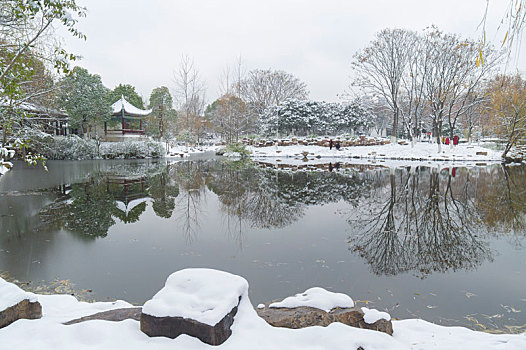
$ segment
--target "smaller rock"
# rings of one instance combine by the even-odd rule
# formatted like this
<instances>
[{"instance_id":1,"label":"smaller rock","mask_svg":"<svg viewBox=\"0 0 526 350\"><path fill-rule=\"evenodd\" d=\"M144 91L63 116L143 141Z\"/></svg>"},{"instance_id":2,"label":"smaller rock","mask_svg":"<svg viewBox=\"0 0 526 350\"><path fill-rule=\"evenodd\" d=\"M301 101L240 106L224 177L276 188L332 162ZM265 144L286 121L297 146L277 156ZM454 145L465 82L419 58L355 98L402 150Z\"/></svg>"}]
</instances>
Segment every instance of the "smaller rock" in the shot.
<instances>
[{"instance_id":1,"label":"smaller rock","mask_svg":"<svg viewBox=\"0 0 526 350\"><path fill-rule=\"evenodd\" d=\"M488 152L484 151L480 151L476 152L476 155L480 155L487 156L488 154Z\"/></svg>"},{"instance_id":2,"label":"smaller rock","mask_svg":"<svg viewBox=\"0 0 526 350\"><path fill-rule=\"evenodd\" d=\"M12 323L20 319L37 319L42 317L42 308L40 304L37 300L36 295L31 293L26 292L14 284L8 282L0 278L0 328L8 326Z\"/></svg>"},{"instance_id":3,"label":"smaller rock","mask_svg":"<svg viewBox=\"0 0 526 350\"><path fill-rule=\"evenodd\" d=\"M380 319L372 324L365 322L364 317L364 313L361 309L356 307L350 308L334 308L329 312L319 309L311 307L281 308L273 308L269 307L270 303L266 303L264 308L257 308L256 311L259 316L263 318L266 322L275 327L279 327L296 329L314 326L321 326L325 327L334 322L339 322L354 327L379 331L392 335L393 333L393 328L390 320Z\"/></svg>"},{"instance_id":4,"label":"smaller rock","mask_svg":"<svg viewBox=\"0 0 526 350\"><path fill-rule=\"evenodd\" d=\"M70 325L92 320L103 320L108 321L119 322L128 319L132 319L138 321L140 320L141 313L142 307L134 307L132 308L123 308L110 310L86 316L66 322L65 321L64 325Z\"/></svg>"},{"instance_id":5,"label":"smaller rock","mask_svg":"<svg viewBox=\"0 0 526 350\"><path fill-rule=\"evenodd\" d=\"M0 312L0 328L3 328L20 319L38 319L42 317L42 307L38 301L33 302L28 299L24 299L15 305L8 308Z\"/></svg>"}]
</instances>

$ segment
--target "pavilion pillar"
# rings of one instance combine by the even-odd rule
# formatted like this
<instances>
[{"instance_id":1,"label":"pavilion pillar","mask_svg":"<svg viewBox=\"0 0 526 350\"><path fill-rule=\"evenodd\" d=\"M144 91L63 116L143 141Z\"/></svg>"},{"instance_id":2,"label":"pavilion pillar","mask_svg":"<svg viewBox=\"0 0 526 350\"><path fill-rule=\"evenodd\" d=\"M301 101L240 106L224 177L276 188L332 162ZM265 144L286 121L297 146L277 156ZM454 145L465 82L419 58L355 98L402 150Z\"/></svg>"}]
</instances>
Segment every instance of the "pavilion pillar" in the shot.
<instances>
[{"instance_id":1,"label":"pavilion pillar","mask_svg":"<svg viewBox=\"0 0 526 350\"><path fill-rule=\"evenodd\" d=\"M124 106L121 111L122 113L122 133L124 136L125 132L125 115Z\"/></svg>"}]
</instances>

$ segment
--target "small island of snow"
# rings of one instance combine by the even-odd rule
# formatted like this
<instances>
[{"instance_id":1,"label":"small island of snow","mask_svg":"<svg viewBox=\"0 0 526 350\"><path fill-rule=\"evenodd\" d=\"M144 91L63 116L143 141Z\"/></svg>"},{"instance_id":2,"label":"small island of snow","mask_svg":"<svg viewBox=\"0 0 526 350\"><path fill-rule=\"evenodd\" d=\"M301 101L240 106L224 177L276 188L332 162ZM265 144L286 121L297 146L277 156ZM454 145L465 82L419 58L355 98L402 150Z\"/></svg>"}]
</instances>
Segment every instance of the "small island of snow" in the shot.
<instances>
[{"instance_id":1,"label":"small island of snow","mask_svg":"<svg viewBox=\"0 0 526 350\"><path fill-rule=\"evenodd\" d=\"M296 294L295 296L287 297L283 301L270 304L269 307L276 308L294 308L303 306L317 308L328 312L334 308L338 307L345 308L349 308L354 307L354 303L351 297L345 294L331 292L319 287L314 287L307 290L303 293Z\"/></svg>"}]
</instances>

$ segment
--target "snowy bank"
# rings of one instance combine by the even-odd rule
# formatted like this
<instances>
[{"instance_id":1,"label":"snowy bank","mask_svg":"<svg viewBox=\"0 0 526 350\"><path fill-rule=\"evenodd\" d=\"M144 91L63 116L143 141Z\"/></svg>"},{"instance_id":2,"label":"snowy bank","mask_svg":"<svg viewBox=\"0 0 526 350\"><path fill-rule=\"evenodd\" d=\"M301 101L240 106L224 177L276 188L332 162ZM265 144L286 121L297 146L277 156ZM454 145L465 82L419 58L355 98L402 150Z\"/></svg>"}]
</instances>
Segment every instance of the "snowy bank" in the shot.
<instances>
[{"instance_id":1,"label":"snowy bank","mask_svg":"<svg viewBox=\"0 0 526 350\"><path fill-rule=\"evenodd\" d=\"M377 331L351 327L338 323L333 323L326 327L312 327L300 329L288 329L272 327L259 317L251 304L247 294L243 294L232 328L232 336L221 345L221 349L357 349L361 347L366 350L403 349L502 349L513 350L526 349L526 334L514 335L495 335L478 332L459 327L442 327L420 320L393 321L394 332L393 337ZM140 331L139 322L131 319L118 322L95 320L65 326L63 322L102 311L132 306L122 301L111 303L83 303L68 295L36 295L43 309L43 318L36 320L20 320L0 330L0 348L21 350L26 349L57 350L64 349L207 349L214 348L190 336L182 335L174 339L159 337L150 338ZM8 283L0 279L0 285Z\"/></svg>"},{"instance_id":2,"label":"snowy bank","mask_svg":"<svg viewBox=\"0 0 526 350\"><path fill-rule=\"evenodd\" d=\"M201 154L207 152L214 152L218 150L221 146L209 145L198 146L194 146L174 145L169 147L167 151L166 157L172 157L181 158L188 157L194 154Z\"/></svg>"},{"instance_id":3,"label":"snowy bank","mask_svg":"<svg viewBox=\"0 0 526 350\"><path fill-rule=\"evenodd\" d=\"M476 145L460 144L451 148L443 144L441 153L437 152L437 145L425 142L417 142L413 148L409 144L403 145L393 144L370 146L358 146L344 147L337 150L315 145L306 146L302 145L259 147L247 147L251 152L251 158L255 160L261 160L270 158L279 159L290 158L300 160L304 158L311 159L333 158L342 160L349 159L393 160L416 161L440 161L444 162L465 161L483 162L502 161L501 152L489 149Z\"/></svg>"}]
</instances>

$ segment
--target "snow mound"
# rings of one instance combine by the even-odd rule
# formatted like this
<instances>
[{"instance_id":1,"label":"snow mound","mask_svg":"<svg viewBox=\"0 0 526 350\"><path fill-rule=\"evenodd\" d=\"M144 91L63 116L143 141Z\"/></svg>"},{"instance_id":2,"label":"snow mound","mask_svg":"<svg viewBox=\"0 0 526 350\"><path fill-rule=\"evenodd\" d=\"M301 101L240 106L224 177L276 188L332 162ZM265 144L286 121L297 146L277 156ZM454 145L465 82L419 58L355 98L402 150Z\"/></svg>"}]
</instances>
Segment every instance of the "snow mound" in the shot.
<instances>
[{"instance_id":1,"label":"snow mound","mask_svg":"<svg viewBox=\"0 0 526 350\"><path fill-rule=\"evenodd\" d=\"M386 319L384 320L389 321L391 320L391 316L386 312L382 312L375 309L369 309L365 307L360 308L364 313L364 321L369 324L373 324L379 320L382 319Z\"/></svg>"},{"instance_id":2,"label":"snow mound","mask_svg":"<svg viewBox=\"0 0 526 350\"><path fill-rule=\"evenodd\" d=\"M296 294L295 296L287 297L283 301L270 304L269 307L276 308L293 308L305 306L324 310L328 312L334 308L338 307L345 308L349 308L354 307L354 303L351 297L345 294L331 292L319 287L314 287L307 290L303 293Z\"/></svg>"},{"instance_id":3,"label":"snow mound","mask_svg":"<svg viewBox=\"0 0 526 350\"><path fill-rule=\"evenodd\" d=\"M25 299L29 299L30 302L36 302L37 298L35 294L26 292L21 289L17 286L13 284L6 282L4 279L0 278L0 311L4 311L4 310L17 304Z\"/></svg>"},{"instance_id":4,"label":"snow mound","mask_svg":"<svg viewBox=\"0 0 526 350\"><path fill-rule=\"evenodd\" d=\"M238 152L227 152L223 154L224 157L235 158L241 158L241 154Z\"/></svg>"},{"instance_id":5,"label":"snow mound","mask_svg":"<svg viewBox=\"0 0 526 350\"><path fill-rule=\"evenodd\" d=\"M155 317L178 317L189 318L213 326L238 305L240 296L248 296L248 283L244 278L226 272L201 268L195 268L182 270L169 275L164 287L150 300L144 304L142 312Z\"/></svg>"}]
</instances>

